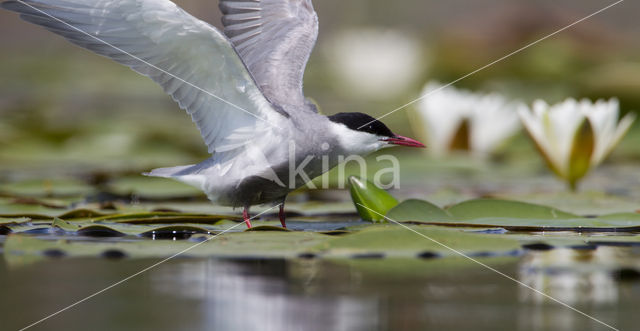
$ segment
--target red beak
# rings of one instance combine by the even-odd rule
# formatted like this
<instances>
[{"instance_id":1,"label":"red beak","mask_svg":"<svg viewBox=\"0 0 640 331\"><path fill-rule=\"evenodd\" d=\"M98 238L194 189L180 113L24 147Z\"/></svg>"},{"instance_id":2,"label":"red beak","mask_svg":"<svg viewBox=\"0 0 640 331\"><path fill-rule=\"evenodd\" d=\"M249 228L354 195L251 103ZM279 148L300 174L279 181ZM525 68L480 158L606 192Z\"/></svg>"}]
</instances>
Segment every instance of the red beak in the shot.
<instances>
[{"instance_id":1,"label":"red beak","mask_svg":"<svg viewBox=\"0 0 640 331\"><path fill-rule=\"evenodd\" d=\"M418 141L407 137L396 135L398 136L391 137L384 140L390 144L403 146L412 147L416 147L425 148L426 146Z\"/></svg>"}]
</instances>

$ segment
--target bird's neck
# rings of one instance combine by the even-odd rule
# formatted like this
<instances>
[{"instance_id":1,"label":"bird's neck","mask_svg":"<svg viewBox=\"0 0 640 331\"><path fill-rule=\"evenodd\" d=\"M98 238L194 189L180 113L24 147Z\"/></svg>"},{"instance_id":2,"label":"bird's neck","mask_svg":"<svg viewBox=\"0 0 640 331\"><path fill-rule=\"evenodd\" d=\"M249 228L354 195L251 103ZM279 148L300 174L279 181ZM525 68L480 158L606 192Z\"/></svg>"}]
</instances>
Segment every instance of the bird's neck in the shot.
<instances>
[{"instance_id":1,"label":"bird's neck","mask_svg":"<svg viewBox=\"0 0 640 331\"><path fill-rule=\"evenodd\" d=\"M346 156L353 155L361 155L363 156L378 150L382 148L385 145L374 135L349 129L345 125L329 121L330 124L329 129L330 134L335 138L337 147L336 152L343 154Z\"/></svg>"}]
</instances>

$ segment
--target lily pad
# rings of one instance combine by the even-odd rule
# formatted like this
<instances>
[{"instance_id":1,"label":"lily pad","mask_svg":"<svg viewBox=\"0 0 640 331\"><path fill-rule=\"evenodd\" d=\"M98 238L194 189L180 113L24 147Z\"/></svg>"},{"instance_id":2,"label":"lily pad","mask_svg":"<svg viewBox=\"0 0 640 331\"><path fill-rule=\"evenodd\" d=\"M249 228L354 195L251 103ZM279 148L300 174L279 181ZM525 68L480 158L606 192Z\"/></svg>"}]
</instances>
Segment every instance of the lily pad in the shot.
<instances>
[{"instance_id":1,"label":"lily pad","mask_svg":"<svg viewBox=\"0 0 640 331\"><path fill-rule=\"evenodd\" d=\"M316 248L328 257L349 257L356 254L373 253L383 253L388 257L416 257L419 253L428 251L440 254L444 256L460 256L454 250L467 254L472 254L480 252L504 252L517 250L521 247L518 241L502 237L491 235L466 233L462 231L429 226L412 226L408 229L398 225L373 225L353 234L338 237L321 245Z\"/></svg>"},{"instance_id":2,"label":"lily pad","mask_svg":"<svg viewBox=\"0 0 640 331\"><path fill-rule=\"evenodd\" d=\"M502 228L511 231L538 232L539 231L563 231L586 232L631 232L640 231L640 222L636 221L622 220L603 220L595 218L581 218L557 220L528 218L523 218L517 219L513 218L495 217L487 217L474 219L433 221L415 222L424 224L431 225L477 228Z\"/></svg>"},{"instance_id":3,"label":"lily pad","mask_svg":"<svg viewBox=\"0 0 640 331\"><path fill-rule=\"evenodd\" d=\"M500 228L512 231L564 231L587 232L599 232L636 231L640 230L640 215L635 213L620 213L587 218L564 212L554 208L514 201L485 199L466 201L443 210L428 202L420 200L408 200L395 207L388 213L388 217L396 221L421 223L431 225L477 228Z\"/></svg>"},{"instance_id":4,"label":"lily pad","mask_svg":"<svg viewBox=\"0 0 640 331\"><path fill-rule=\"evenodd\" d=\"M447 209L448 213L457 219L465 219L494 218L536 219L554 220L561 219L578 218L579 216L559 210L559 209L539 205L516 201L492 199L476 199L462 202Z\"/></svg>"},{"instance_id":5,"label":"lily pad","mask_svg":"<svg viewBox=\"0 0 640 331\"><path fill-rule=\"evenodd\" d=\"M616 213L612 214L609 214L598 216L599 219L606 220L611 220L632 221L636 221L640 223L640 213Z\"/></svg>"},{"instance_id":6,"label":"lily pad","mask_svg":"<svg viewBox=\"0 0 640 331\"><path fill-rule=\"evenodd\" d=\"M63 219L89 218L96 217L100 217L109 215L109 214L96 211L97 210L85 209L75 209L70 211L69 211L59 215L56 217Z\"/></svg>"},{"instance_id":7,"label":"lily pad","mask_svg":"<svg viewBox=\"0 0 640 331\"><path fill-rule=\"evenodd\" d=\"M15 196L42 197L65 197L74 196L81 197L93 192L93 188L87 184L79 180L73 179L35 179L33 180L25 180L23 181L0 184L0 192Z\"/></svg>"},{"instance_id":8,"label":"lily pad","mask_svg":"<svg viewBox=\"0 0 640 331\"><path fill-rule=\"evenodd\" d=\"M55 218L52 223L51 225L52 227L56 227L68 232L73 232L78 231L81 227L82 229L82 225L75 223L69 222L59 218Z\"/></svg>"},{"instance_id":9,"label":"lily pad","mask_svg":"<svg viewBox=\"0 0 640 331\"><path fill-rule=\"evenodd\" d=\"M221 235L209 236L203 241L199 242L187 241L163 241L143 239L122 241L86 240L51 240L16 234L9 235L4 246L4 254L6 261L10 264L21 264L35 261L46 257L44 252L51 251L56 251L67 257L97 257L108 251L117 251L130 258L161 257L168 257L181 252L184 257L230 257L293 258L315 246L333 237L316 233L302 232L268 232L225 233Z\"/></svg>"},{"instance_id":10,"label":"lily pad","mask_svg":"<svg viewBox=\"0 0 640 331\"><path fill-rule=\"evenodd\" d=\"M0 217L9 218L13 218L26 217L34 219L50 219L64 212L62 209L46 207L41 205L29 204L15 203L13 199L0 198Z\"/></svg>"},{"instance_id":11,"label":"lily pad","mask_svg":"<svg viewBox=\"0 0 640 331\"><path fill-rule=\"evenodd\" d=\"M121 214L114 214L106 216L94 218L93 221L98 222L106 221L119 223L140 224L152 224L175 223L194 223L213 224L222 220L236 220L240 221L241 217L226 215L213 215L191 214L168 212L149 212L145 213Z\"/></svg>"},{"instance_id":12,"label":"lily pad","mask_svg":"<svg viewBox=\"0 0 640 331\"><path fill-rule=\"evenodd\" d=\"M164 178L148 177L141 175L121 178L109 183L108 187L111 192L120 195L134 195L149 199L166 199L192 197L204 197L203 192L192 186L173 180Z\"/></svg>"},{"instance_id":13,"label":"lily pad","mask_svg":"<svg viewBox=\"0 0 640 331\"><path fill-rule=\"evenodd\" d=\"M400 222L405 221L424 220L428 219L433 220L451 219L451 215L446 211L431 203L423 200L413 199L403 201L403 202L392 208L386 215L391 219Z\"/></svg>"},{"instance_id":14,"label":"lily pad","mask_svg":"<svg viewBox=\"0 0 640 331\"><path fill-rule=\"evenodd\" d=\"M384 216L390 209L396 206L398 202L394 197L384 190L380 189L370 182L353 176L349 177L351 197L360 216L364 220L379 222L385 222Z\"/></svg>"},{"instance_id":15,"label":"lily pad","mask_svg":"<svg viewBox=\"0 0 640 331\"><path fill-rule=\"evenodd\" d=\"M26 223L31 221L31 219L27 217L8 218L4 218L0 217L0 225L10 225L21 224Z\"/></svg>"},{"instance_id":16,"label":"lily pad","mask_svg":"<svg viewBox=\"0 0 640 331\"><path fill-rule=\"evenodd\" d=\"M348 266L351 270L363 272L369 272L379 275L384 275L385 278L390 279L396 278L401 281L407 281L407 279L425 277L434 275L455 274L467 272L488 272L485 267L469 259L461 257L452 257L443 259L439 258L426 259L416 258L369 259L335 259L330 262ZM494 268L499 268L511 264L515 264L518 260L518 256L492 256L490 257L474 257L473 259Z\"/></svg>"}]
</instances>

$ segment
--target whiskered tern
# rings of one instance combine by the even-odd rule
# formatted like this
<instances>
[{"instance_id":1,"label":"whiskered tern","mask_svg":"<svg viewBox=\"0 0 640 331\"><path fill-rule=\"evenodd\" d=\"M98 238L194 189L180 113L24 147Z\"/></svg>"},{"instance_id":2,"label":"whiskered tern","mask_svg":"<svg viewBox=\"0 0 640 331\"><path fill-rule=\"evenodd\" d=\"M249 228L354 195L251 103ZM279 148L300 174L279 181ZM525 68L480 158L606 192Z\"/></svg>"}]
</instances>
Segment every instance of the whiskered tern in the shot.
<instances>
[{"instance_id":1,"label":"whiskered tern","mask_svg":"<svg viewBox=\"0 0 640 331\"><path fill-rule=\"evenodd\" d=\"M385 147L396 145L424 147L420 142L395 134L381 122L364 113L341 113L331 116L321 115L303 93L303 76L305 67L318 35L318 18L310 0L220 0L219 6L222 12L223 32L189 14L168 0L11 0L2 2L2 7L19 13L23 20L42 26L75 44L112 59L155 81L189 114L201 133L211 157L199 164L156 169L145 175L175 179L200 188L212 201L225 206L242 207L245 222L250 228L249 207L258 204L280 203L280 221L285 228L284 203L287 194L337 165L346 156L367 154Z\"/></svg>"}]
</instances>

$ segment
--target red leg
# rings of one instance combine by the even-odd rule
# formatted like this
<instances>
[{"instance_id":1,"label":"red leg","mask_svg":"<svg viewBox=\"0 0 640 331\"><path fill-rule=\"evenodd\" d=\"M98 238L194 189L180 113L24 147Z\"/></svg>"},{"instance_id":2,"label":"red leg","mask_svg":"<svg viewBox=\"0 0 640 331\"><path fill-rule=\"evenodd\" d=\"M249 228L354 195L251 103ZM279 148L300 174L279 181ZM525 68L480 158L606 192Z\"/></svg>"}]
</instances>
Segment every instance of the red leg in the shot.
<instances>
[{"instance_id":1,"label":"red leg","mask_svg":"<svg viewBox=\"0 0 640 331\"><path fill-rule=\"evenodd\" d=\"M284 203L281 203L279 207L279 215L280 221L281 223L283 228L287 228L286 225L285 218L284 207Z\"/></svg>"},{"instance_id":2,"label":"red leg","mask_svg":"<svg viewBox=\"0 0 640 331\"><path fill-rule=\"evenodd\" d=\"M248 208L246 206L243 210L243 217L245 224L246 222L247 228L251 228L252 226L250 221L249 212Z\"/></svg>"}]
</instances>

